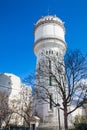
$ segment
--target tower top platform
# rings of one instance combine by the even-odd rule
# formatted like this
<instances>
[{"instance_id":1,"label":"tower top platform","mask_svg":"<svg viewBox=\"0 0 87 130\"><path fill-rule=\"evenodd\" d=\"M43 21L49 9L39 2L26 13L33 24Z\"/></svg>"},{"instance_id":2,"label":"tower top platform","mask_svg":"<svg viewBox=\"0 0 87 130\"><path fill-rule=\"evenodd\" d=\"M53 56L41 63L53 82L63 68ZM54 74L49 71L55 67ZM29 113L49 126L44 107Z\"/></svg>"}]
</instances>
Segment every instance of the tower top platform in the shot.
<instances>
[{"instance_id":1,"label":"tower top platform","mask_svg":"<svg viewBox=\"0 0 87 130\"><path fill-rule=\"evenodd\" d=\"M55 15L54 16L50 15L46 16L42 16L41 19L38 20L35 25L35 29L39 26L46 23L54 23L59 25L63 27L63 28L65 31L64 26L64 22L59 18Z\"/></svg>"},{"instance_id":2,"label":"tower top platform","mask_svg":"<svg viewBox=\"0 0 87 130\"><path fill-rule=\"evenodd\" d=\"M62 51L60 52L65 52L66 50L65 35L65 31L64 22L62 22L62 20L57 17L56 16L56 15L53 16L49 15L47 16L41 17L36 23L35 25L34 32L35 39L34 44L34 51L36 55L39 55L39 52L43 50L43 49L52 48L50 49L56 48L57 50L59 49Z\"/></svg>"}]
</instances>

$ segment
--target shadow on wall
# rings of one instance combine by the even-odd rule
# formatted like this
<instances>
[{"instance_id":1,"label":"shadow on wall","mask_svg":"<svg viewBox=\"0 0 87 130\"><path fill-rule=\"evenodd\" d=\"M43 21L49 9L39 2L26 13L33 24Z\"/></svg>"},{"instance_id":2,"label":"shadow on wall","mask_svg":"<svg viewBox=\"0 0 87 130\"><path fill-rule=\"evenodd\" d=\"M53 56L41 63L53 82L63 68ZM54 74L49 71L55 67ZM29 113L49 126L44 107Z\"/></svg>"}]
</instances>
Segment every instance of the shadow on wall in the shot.
<instances>
[{"instance_id":1,"label":"shadow on wall","mask_svg":"<svg viewBox=\"0 0 87 130\"><path fill-rule=\"evenodd\" d=\"M11 76L7 75L3 73L1 74L0 75L0 127L1 129L2 125L7 126L9 124L10 118L11 113L12 115L12 111L9 107L9 104L8 103L10 94L11 94L12 89L11 85L12 86L11 80Z\"/></svg>"}]
</instances>

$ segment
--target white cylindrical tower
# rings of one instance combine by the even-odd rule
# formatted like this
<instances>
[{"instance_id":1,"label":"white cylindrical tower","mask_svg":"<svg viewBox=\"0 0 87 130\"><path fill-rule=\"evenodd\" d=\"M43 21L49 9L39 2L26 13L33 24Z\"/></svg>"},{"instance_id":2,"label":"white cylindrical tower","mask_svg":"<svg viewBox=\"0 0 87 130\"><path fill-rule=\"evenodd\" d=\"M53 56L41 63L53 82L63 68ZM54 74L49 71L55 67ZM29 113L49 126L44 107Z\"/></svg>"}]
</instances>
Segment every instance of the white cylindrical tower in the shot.
<instances>
[{"instance_id":1,"label":"white cylindrical tower","mask_svg":"<svg viewBox=\"0 0 87 130\"><path fill-rule=\"evenodd\" d=\"M39 19L35 25L35 31L34 29L35 38L34 51L37 57L39 56L43 49L46 50L51 50L49 49L56 50L57 53L58 51L58 55L61 54L63 54L63 56L66 50L65 35L65 31L64 24L58 17L54 16L44 16L46 17L42 17L40 20Z\"/></svg>"},{"instance_id":2,"label":"white cylindrical tower","mask_svg":"<svg viewBox=\"0 0 87 130\"><path fill-rule=\"evenodd\" d=\"M58 17L54 16L46 16L44 17L43 17L36 22L34 31L35 39L34 48L34 52L37 58L37 66L35 67L38 67L38 63L39 64L42 59L43 61L43 55L52 56L56 56L61 60L63 61L65 52L66 52L65 34L65 32L64 24ZM38 108L37 106L36 108L40 116L43 121L48 123L51 122L57 122L57 117L58 119L57 115L56 110L52 111L51 110L49 106L50 105L46 103L46 104L39 105L37 104ZM53 97L49 97L51 98L55 98L55 97L55 93L52 89L52 86L50 82L51 88L51 93L53 95ZM49 88L49 83L48 86ZM44 65L44 62L43 63ZM44 76L43 77L44 79ZM38 101L37 102L38 104Z\"/></svg>"}]
</instances>

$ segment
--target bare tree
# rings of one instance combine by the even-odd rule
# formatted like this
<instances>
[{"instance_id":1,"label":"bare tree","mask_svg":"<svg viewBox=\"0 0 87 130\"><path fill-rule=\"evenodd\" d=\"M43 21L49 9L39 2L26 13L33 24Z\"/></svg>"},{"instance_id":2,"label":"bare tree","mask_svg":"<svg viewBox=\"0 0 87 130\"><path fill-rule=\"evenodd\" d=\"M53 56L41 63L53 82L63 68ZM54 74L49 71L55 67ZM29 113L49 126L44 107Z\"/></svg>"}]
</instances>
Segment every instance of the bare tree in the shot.
<instances>
[{"instance_id":1,"label":"bare tree","mask_svg":"<svg viewBox=\"0 0 87 130\"><path fill-rule=\"evenodd\" d=\"M8 94L6 92L2 92L1 90L0 95L0 129L4 123L4 127L6 128L9 124L12 113L12 111L9 107L8 102Z\"/></svg>"},{"instance_id":2,"label":"bare tree","mask_svg":"<svg viewBox=\"0 0 87 130\"><path fill-rule=\"evenodd\" d=\"M63 95L63 104L64 116L65 128L69 127L68 126L67 119L68 115L75 111L75 110L83 105L85 101L87 89L87 84L84 83L84 81L87 77L87 61L86 56L85 56L82 54L81 53L79 50L74 50L76 51L72 51L68 53L67 54L65 60L65 69L66 85L64 86L65 90L64 89L62 93ZM68 111L68 107L71 105L72 105L73 102L75 102L75 107L70 111Z\"/></svg>"},{"instance_id":3,"label":"bare tree","mask_svg":"<svg viewBox=\"0 0 87 130\"><path fill-rule=\"evenodd\" d=\"M44 54L44 57L40 62L38 65L36 72L36 80L34 84L35 88L35 99L37 96L38 100L42 100L46 102L50 103L49 101L51 100L52 104L55 108L56 107L58 106L58 102L57 102L51 98L50 93L49 84L55 88L57 95L62 98L61 99L62 104L60 108L64 113L64 121L65 129L69 128L68 127L68 115L72 113L77 109L82 106L85 100L86 96L87 87L83 82L84 79L87 78L87 63L86 56L82 55L80 51L76 50L75 51L71 51L68 53L67 54L65 58L65 64L62 58L60 61L58 56L55 57L51 56L45 56ZM26 81L28 84L32 76L28 76L25 81ZM74 101L75 105L73 109L71 111L69 108L73 103ZM49 98L50 100L48 100Z\"/></svg>"},{"instance_id":4,"label":"bare tree","mask_svg":"<svg viewBox=\"0 0 87 130\"><path fill-rule=\"evenodd\" d=\"M20 94L21 96L20 97L22 98L18 99L14 99L10 102L12 102L12 106L13 114L17 116L16 117L21 119L21 123L22 121L23 119L23 124L21 125L25 125L23 126L30 128L30 124L32 116L32 94L31 96L32 93L31 92L26 95L27 94L23 91L21 91ZM17 124L18 126L18 121Z\"/></svg>"}]
</instances>

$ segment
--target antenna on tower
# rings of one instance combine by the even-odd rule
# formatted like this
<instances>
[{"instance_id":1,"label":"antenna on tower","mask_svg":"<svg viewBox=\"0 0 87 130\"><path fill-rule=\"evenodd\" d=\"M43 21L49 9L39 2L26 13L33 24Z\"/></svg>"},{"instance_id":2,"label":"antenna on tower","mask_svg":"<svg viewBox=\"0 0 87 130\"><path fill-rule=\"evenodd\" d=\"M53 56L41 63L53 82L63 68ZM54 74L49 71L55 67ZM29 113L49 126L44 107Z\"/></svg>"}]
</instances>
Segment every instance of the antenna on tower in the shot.
<instances>
[{"instance_id":1,"label":"antenna on tower","mask_svg":"<svg viewBox=\"0 0 87 130\"><path fill-rule=\"evenodd\" d=\"M50 15L50 11L48 7L48 17Z\"/></svg>"}]
</instances>

